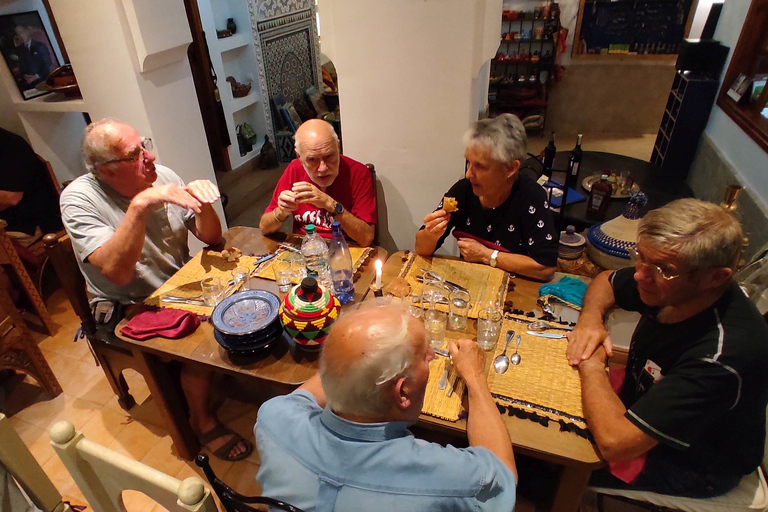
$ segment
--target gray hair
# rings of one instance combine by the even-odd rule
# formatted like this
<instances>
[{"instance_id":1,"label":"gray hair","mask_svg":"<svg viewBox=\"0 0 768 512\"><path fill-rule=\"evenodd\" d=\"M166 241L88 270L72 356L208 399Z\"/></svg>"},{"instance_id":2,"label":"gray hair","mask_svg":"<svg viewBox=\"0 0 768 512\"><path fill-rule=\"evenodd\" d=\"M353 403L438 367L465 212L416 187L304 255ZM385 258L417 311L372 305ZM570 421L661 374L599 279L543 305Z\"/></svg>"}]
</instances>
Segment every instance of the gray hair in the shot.
<instances>
[{"instance_id":1,"label":"gray hair","mask_svg":"<svg viewBox=\"0 0 768 512\"><path fill-rule=\"evenodd\" d=\"M122 139L117 136L114 130L110 129L110 125L114 125L125 124L117 120L109 118L104 118L91 123L84 129L84 133L82 147L83 160L86 168L89 172L93 172L98 166L120 157L121 143Z\"/></svg>"},{"instance_id":2,"label":"gray hair","mask_svg":"<svg viewBox=\"0 0 768 512\"><path fill-rule=\"evenodd\" d=\"M324 120L323 120L330 128L330 132L333 139L335 141L338 143L339 139L337 134L336 132L331 124ZM299 154L301 155L299 138L295 136L295 142L294 147L295 151Z\"/></svg>"},{"instance_id":3,"label":"gray hair","mask_svg":"<svg viewBox=\"0 0 768 512\"><path fill-rule=\"evenodd\" d=\"M744 238L742 228L735 216L718 205L692 198L684 198L672 202L660 208L651 211L641 219L638 229L638 240L642 240L662 249L673 253L693 270L715 267L736 268L744 247Z\"/></svg>"},{"instance_id":4,"label":"gray hair","mask_svg":"<svg viewBox=\"0 0 768 512\"><path fill-rule=\"evenodd\" d=\"M355 311L343 313L334 325L324 345L320 361L319 372L329 408L337 412L378 419L387 413L391 405L386 399L387 385L397 378L410 376L409 370L415 358L414 334L408 325L413 319L401 305L390 302L376 301L373 305L362 307ZM334 347L338 343L343 344L338 348Z\"/></svg>"},{"instance_id":5,"label":"gray hair","mask_svg":"<svg viewBox=\"0 0 768 512\"><path fill-rule=\"evenodd\" d=\"M505 165L509 165L516 161L524 162L527 155L527 137L524 126L518 117L512 114L503 114L493 118L478 120L464 135L464 141L465 147L480 146L490 149L492 158L497 162Z\"/></svg>"}]
</instances>

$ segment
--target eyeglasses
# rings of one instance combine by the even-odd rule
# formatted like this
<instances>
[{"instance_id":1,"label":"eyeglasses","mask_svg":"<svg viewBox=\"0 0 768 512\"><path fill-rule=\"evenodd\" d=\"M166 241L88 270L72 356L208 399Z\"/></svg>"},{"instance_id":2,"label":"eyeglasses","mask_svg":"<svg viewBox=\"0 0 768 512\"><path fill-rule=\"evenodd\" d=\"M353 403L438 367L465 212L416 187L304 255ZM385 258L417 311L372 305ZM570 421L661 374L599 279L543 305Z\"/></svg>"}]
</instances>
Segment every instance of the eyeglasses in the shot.
<instances>
[{"instance_id":1,"label":"eyeglasses","mask_svg":"<svg viewBox=\"0 0 768 512\"><path fill-rule=\"evenodd\" d=\"M634 248L629 248L628 252L635 265L647 268L651 271L652 274L657 275L666 281L670 281L686 274L693 272L693 270L676 274L664 269L657 265L643 261L642 255Z\"/></svg>"},{"instance_id":2,"label":"eyeglasses","mask_svg":"<svg viewBox=\"0 0 768 512\"><path fill-rule=\"evenodd\" d=\"M152 151L154 147L153 142L151 138L142 138L140 145L131 151L130 155L124 158L112 160L98 164L100 165L104 165L123 162L135 161L139 159L147 151Z\"/></svg>"}]
</instances>

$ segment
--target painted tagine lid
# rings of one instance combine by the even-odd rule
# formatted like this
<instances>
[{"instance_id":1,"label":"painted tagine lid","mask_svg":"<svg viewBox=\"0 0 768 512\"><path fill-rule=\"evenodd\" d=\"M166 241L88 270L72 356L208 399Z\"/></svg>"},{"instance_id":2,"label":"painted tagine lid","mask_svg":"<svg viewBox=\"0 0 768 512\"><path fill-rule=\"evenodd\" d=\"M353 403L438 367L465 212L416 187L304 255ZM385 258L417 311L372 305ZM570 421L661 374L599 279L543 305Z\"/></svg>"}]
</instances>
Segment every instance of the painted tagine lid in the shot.
<instances>
[{"instance_id":1,"label":"painted tagine lid","mask_svg":"<svg viewBox=\"0 0 768 512\"><path fill-rule=\"evenodd\" d=\"M312 277L307 277L302 280L301 284L295 286L286 294L279 310L279 317L287 333L303 348L312 349L319 348L327 336L331 326L338 317L341 307L338 299Z\"/></svg>"}]
</instances>

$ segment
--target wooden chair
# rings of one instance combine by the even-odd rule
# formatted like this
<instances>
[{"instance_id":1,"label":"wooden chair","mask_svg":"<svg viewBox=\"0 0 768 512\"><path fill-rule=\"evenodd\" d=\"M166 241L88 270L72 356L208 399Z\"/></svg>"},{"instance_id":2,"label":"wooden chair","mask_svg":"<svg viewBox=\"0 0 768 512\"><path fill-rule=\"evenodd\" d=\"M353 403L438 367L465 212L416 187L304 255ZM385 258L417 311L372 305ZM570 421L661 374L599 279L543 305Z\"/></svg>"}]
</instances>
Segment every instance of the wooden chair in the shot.
<instances>
[{"instance_id":1,"label":"wooden chair","mask_svg":"<svg viewBox=\"0 0 768 512\"><path fill-rule=\"evenodd\" d=\"M117 453L83 437L82 433L76 432L72 424L64 420L55 424L51 430L52 446L88 502L92 509L101 512L121 512L125 510L121 493L126 490L135 490L143 493L171 512L218 512L213 496L198 477L191 477L181 481L144 464Z\"/></svg>"},{"instance_id":2,"label":"wooden chair","mask_svg":"<svg viewBox=\"0 0 768 512\"><path fill-rule=\"evenodd\" d=\"M16 432L8 419L0 412L0 466L6 470L24 490L36 507L45 512L71 512L70 505L62 501L62 496L40 466ZM10 507L13 508L13 500Z\"/></svg>"},{"instance_id":3,"label":"wooden chair","mask_svg":"<svg viewBox=\"0 0 768 512\"><path fill-rule=\"evenodd\" d=\"M68 235L60 237L55 234L49 234L44 237L46 253L75 312L81 320L81 329L89 344L97 364L101 366L110 385L118 398L118 403L126 411L135 405L135 400L129 392L128 386L122 372L129 368L142 372L143 366L133 349L114 335L111 326L97 324L93 316L88 300L85 281L81 273Z\"/></svg>"},{"instance_id":4,"label":"wooden chair","mask_svg":"<svg viewBox=\"0 0 768 512\"><path fill-rule=\"evenodd\" d=\"M16 308L11 298L4 289L0 289L0 369L10 369L23 372L33 377L45 390L52 398L62 393L61 387L18 310Z\"/></svg>"},{"instance_id":5,"label":"wooden chair","mask_svg":"<svg viewBox=\"0 0 768 512\"><path fill-rule=\"evenodd\" d=\"M378 245L379 235L379 226L382 220L380 215L380 211L379 190L376 172L375 165L371 163L367 163L366 166L369 170L371 174L374 190L376 196L377 202L377 223L375 227L375 232L373 241L372 245L374 246Z\"/></svg>"},{"instance_id":6,"label":"wooden chair","mask_svg":"<svg viewBox=\"0 0 768 512\"><path fill-rule=\"evenodd\" d=\"M248 506L248 504L262 504L270 506L270 510L277 509L292 512L303 512L302 510L284 502L271 498L262 496L258 497L247 497L238 493L217 477L210 465L208 456L201 453L196 457L195 461L198 467L202 468L205 475L208 481L218 496L227 512L257 512L255 508Z\"/></svg>"}]
</instances>

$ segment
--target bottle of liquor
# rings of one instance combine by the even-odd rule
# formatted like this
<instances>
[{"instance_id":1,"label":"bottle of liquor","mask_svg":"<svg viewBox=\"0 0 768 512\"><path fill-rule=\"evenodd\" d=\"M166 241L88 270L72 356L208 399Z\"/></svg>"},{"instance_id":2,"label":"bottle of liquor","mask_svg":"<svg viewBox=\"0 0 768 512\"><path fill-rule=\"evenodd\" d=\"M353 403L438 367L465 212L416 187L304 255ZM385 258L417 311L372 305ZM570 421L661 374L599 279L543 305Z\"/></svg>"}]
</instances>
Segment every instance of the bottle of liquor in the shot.
<instances>
[{"instance_id":1,"label":"bottle of liquor","mask_svg":"<svg viewBox=\"0 0 768 512\"><path fill-rule=\"evenodd\" d=\"M594 182L591 189L586 211L587 216L595 219L602 220L605 216L610 199L612 195L613 189L608 180L608 174L602 174L600 181Z\"/></svg>"},{"instance_id":2,"label":"bottle of liquor","mask_svg":"<svg viewBox=\"0 0 768 512\"><path fill-rule=\"evenodd\" d=\"M582 158L582 151L581 147L582 139L582 134L578 134L576 145L571 152L567 176L566 177L566 187L575 188L576 183Z\"/></svg>"},{"instance_id":3,"label":"bottle of liquor","mask_svg":"<svg viewBox=\"0 0 768 512\"><path fill-rule=\"evenodd\" d=\"M552 174L552 170L554 162L556 152L555 139L555 132L552 130L550 139L548 145L544 148L543 169L543 174L550 178Z\"/></svg>"}]
</instances>

